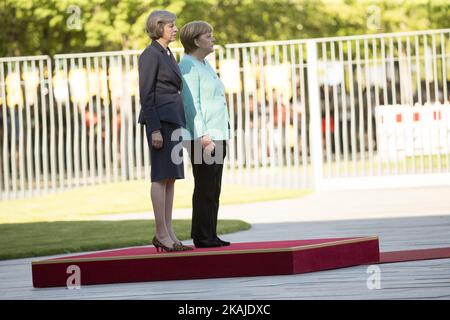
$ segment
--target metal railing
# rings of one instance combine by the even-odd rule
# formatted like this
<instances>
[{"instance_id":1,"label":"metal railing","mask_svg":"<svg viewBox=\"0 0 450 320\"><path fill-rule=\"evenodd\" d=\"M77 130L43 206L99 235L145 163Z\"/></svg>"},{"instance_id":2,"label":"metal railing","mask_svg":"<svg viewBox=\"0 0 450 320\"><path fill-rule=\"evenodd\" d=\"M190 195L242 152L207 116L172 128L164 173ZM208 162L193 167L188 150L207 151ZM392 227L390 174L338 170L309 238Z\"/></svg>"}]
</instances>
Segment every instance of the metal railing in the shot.
<instances>
[{"instance_id":1,"label":"metal railing","mask_svg":"<svg viewBox=\"0 0 450 320\"><path fill-rule=\"evenodd\" d=\"M49 121L47 115L52 115L54 111L51 97L52 89L51 82L48 81L48 76L52 69L50 57L44 56L36 56L34 57L0 58L0 98L2 103L1 108L1 162L0 179L2 199L7 199L19 197L24 197L47 192L52 188L56 187L55 145L54 141L55 135L55 127L53 122Z\"/></svg>"},{"instance_id":2,"label":"metal railing","mask_svg":"<svg viewBox=\"0 0 450 320\"><path fill-rule=\"evenodd\" d=\"M223 179L230 182L316 189L394 185L404 177L404 185L449 183L449 142L450 115L448 111L450 64L450 29L414 32L224 45L207 58L225 82L232 133ZM0 184L1 199L14 199L70 188L107 182L150 178L150 166L144 129L136 123L140 108L138 89L137 60L141 50L55 55L52 59L48 56L0 58L1 151ZM186 174L190 177L190 165L185 151ZM182 49L173 49L177 57L182 56Z\"/></svg>"},{"instance_id":3,"label":"metal railing","mask_svg":"<svg viewBox=\"0 0 450 320\"><path fill-rule=\"evenodd\" d=\"M323 186L336 187L347 183L349 187L362 186L405 186L429 184L448 184L450 168L448 145L450 141L449 87L450 55L450 31L446 29L392 34L319 40L317 44L318 58L325 65L329 65L343 77L339 83L326 84L329 73L325 72L324 84L320 83L321 107L325 125L322 136L324 157L324 164L321 178ZM427 115L434 112L440 115L433 118Z\"/></svg>"}]
</instances>

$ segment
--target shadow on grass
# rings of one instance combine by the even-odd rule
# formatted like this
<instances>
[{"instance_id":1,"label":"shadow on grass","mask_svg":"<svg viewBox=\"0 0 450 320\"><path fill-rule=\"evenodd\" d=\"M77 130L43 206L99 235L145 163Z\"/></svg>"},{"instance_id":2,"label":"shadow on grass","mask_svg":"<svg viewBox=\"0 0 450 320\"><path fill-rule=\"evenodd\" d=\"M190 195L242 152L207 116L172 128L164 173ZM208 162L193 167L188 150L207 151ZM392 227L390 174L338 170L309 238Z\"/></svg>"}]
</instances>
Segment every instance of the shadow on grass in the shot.
<instances>
[{"instance_id":1,"label":"shadow on grass","mask_svg":"<svg viewBox=\"0 0 450 320\"><path fill-rule=\"evenodd\" d=\"M90 251L119 248L133 246L140 246L151 245L151 240L154 234L154 220L124 220L122 221L67 221L12 224L0 224L0 260L14 259L32 257ZM251 225L239 220L219 220L218 225L218 233L222 234L235 232L249 229ZM191 220L173 220L174 230L180 240L190 239Z\"/></svg>"}]
</instances>

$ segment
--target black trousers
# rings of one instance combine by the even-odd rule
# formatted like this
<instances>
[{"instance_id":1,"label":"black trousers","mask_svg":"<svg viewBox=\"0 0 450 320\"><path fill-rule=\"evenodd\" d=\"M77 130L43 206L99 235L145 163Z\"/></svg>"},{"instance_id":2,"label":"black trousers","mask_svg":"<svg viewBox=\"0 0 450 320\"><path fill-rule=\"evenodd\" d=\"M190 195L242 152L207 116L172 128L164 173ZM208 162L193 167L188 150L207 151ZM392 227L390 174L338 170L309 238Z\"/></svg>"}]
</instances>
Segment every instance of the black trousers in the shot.
<instances>
[{"instance_id":1,"label":"black trousers","mask_svg":"<svg viewBox=\"0 0 450 320\"><path fill-rule=\"evenodd\" d=\"M195 140L186 145L191 161L195 185L192 200L192 220L191 237L195 240L211 240L217 237L217 225L223 168L223 164L226 153L227 141L214 141L216 147L210 158L204 155L200 140Z\"/></svg>"}]
</instances>

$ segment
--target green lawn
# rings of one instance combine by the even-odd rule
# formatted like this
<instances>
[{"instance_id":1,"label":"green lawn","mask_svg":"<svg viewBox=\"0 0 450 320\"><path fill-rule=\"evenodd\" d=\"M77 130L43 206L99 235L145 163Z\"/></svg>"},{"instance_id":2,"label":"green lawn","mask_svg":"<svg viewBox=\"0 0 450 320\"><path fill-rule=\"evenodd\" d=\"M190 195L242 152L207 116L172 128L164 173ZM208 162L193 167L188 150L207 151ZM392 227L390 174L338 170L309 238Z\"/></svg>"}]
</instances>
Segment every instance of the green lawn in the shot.
<instances>
[{"instance_id":1,"label":"green lawn","mask_svg":"<svg viewBox=\"0 0 450 320\"><path fill-rule=\"evenodd\" d=\"M105 184L79 188L45 196L0 202L0 260L100 250L132 246L149 245L154 234L154 220L99 221L99 216L132 212L152 212L150 197L150 182L146 180ZM273 200L305 196L310 191L237 186L224 184L222 188L221 205ZM194 181L182 180L176 182L174 208L190 208ZM249 223L237 220L220 220L218 224L218 233L223 234L250 229ZM174 220L174 229L180 240L190 239L191 220Z\"/></svg>"},{"instance_id":2,"label":"green lawn","mask_svg":"<svg viewBox=\"0 0 450 320\"><path fill-rule=\"evenodd\" d=\"M154 220L128 220L126 221L79 221L45 222L10 224L0 224L0 260L42 256L48 255L91 251L134 246L151 245L151 240L154 234ZM242 221L232 220L223 220L218 222L218 233L222 234L250 229L250 225ZM190 220L174 220L174 230L180 240L190 239Z\"/></svg>"},{"instance_id":3,"label":"green lawn","mask_svg":"<svg viewBox=\"0 0 450 320\"><path fill-rule=\"evenodd\" d=\"M150 199L150 182L146 180L139 180L106 184L79 188L44 196L25 199L6 201L0 202L0 223L15 223L63 221L98 220L98 216L134 212L152 212L152 207ZM311 191L300 190L276 189L260 187L249 187L223 184L221 198L221 205L265 201L305 196ZM174 208L190 208L193 189L193 181L181 180L175 183L175 191Z\"/></svg>"}]
</instances>

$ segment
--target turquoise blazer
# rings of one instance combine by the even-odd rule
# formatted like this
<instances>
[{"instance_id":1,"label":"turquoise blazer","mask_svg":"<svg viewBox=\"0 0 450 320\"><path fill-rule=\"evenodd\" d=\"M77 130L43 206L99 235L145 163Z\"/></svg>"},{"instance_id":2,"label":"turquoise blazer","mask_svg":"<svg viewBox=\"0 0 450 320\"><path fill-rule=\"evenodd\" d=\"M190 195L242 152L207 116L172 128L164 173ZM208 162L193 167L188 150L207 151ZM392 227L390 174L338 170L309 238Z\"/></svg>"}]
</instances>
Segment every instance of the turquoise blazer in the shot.
<instances>
[{"instance_id":1,"label":"turquoise blazer","mask_svg":"<svg viewBox=\"0 0 450 320\"><path fill-rule=\"evenodd\" d=\"M186 125L185 127L186 131L183 135L183 140L194 140L208 134L212 140L226 140L230 139L230 133L229 120L224 85L217 75L215 71L206 60L202 63L190 55L186 54L182 58L179 65L181 71L183 84L181 93L185 110Z\"/></svg>"}]
</instances>

